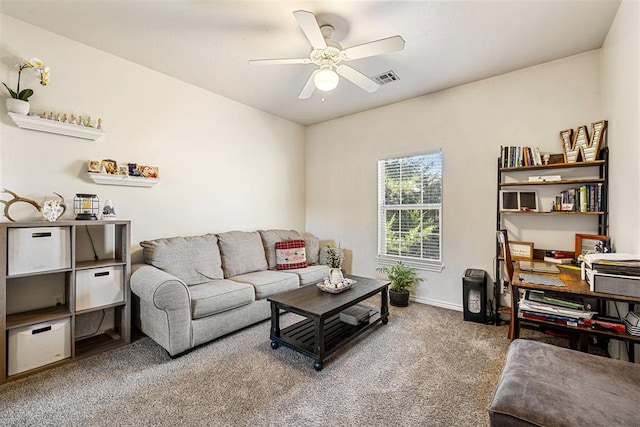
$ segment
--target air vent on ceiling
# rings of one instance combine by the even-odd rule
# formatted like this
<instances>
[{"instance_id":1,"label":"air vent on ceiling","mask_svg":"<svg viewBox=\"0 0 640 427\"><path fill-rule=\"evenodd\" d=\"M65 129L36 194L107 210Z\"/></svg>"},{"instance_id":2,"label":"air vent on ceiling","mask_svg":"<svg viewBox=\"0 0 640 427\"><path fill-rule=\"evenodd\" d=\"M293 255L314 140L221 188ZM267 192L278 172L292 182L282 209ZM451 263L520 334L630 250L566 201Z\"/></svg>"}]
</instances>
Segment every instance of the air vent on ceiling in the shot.
<instances>
[{"instance_id":1,"label":"air vent on ceiling","mask_svg":"<svg viewBox=\"0 0 640 427\"><path fill-rule=\"evenodd\" d=\"M378 84L382 85L394 82L395 81L399 80L399 77L391 70L373 77L371 78L376 81Z\"/></svg>"}]
</instances>

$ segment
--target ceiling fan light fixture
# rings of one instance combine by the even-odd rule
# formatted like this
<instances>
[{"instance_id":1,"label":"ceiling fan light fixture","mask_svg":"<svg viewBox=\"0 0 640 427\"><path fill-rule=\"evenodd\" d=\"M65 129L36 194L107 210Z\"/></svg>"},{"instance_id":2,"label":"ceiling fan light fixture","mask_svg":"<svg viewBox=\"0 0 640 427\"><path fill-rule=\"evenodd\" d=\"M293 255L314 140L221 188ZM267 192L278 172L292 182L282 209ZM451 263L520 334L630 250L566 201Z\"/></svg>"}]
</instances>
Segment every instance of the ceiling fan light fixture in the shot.
<instances>
[{"instance_id":1,"label":"ceiling fan light fixture","mask_svg":"<svg viewBox=\"0 0 640 427\"><path fill-rule=\"evenodd\" d=\"M336 88L339 82L339 77L335 71L333 70L331 66L322 66L319 72L316 73L314 77L314 83L317 89L321 91L330 91Z\"/></svg>"}]
</instances>

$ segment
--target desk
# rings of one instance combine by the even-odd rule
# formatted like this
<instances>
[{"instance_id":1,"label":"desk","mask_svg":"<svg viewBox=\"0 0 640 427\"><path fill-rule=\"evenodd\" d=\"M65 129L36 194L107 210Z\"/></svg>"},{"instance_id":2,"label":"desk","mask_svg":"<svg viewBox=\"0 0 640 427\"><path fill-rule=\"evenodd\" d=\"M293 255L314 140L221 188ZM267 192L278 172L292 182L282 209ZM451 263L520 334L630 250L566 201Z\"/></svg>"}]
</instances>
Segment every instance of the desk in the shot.
<instances>
[{"instance_id":1,"label":"desk","mask_svg":"<svg viewBox=\"0 0 640 427\"><path fill-rule=\"evenodd\" d=\"M567 285L562 287L536 284L523 282L519 279L521 271L516 261L514 273L511 283L512 288L511 315L509 335L511 340L519 339L521 322L548 326L551 329L561 330L576 333L583 339L591 335L621 340L640 344L640 337L604 329L586 328L561 325L551 322L518 318L519 290L537 290L587 298L594 298L600 301L617 301L632 304L640 304L640 298L620 295L596 292L591 291L588 284L581 279L580 271L566 268L560 266L560 274L536 273L541 275L556 276ZM634 362L634 345L629 345L628 350L629 360ZM581 349L586 352L586 347Z\"/></svg>"}]
</instances>

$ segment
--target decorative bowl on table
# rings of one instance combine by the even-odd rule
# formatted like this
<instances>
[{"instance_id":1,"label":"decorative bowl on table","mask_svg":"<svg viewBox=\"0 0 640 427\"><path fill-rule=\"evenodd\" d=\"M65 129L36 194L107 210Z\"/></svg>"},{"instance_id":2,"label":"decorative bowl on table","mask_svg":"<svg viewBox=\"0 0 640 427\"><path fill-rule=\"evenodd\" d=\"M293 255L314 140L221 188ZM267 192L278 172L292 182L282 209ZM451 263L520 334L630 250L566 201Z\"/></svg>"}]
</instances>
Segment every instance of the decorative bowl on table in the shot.
<instances>
[{"instance_id":1,"label":"decorative bowl on table","mask_svg":"<svg viewBox=\"0 0 640 427\"><path fill-rule=\"evenodd\" d=\"M324 281L317 283L317 287L321 289L322 291L330 293L340 293L349 289L353 285L357 282L355 280L347 278L342 279L341 281L333 285L327 277Z\"/></svg>"}]
</instances>

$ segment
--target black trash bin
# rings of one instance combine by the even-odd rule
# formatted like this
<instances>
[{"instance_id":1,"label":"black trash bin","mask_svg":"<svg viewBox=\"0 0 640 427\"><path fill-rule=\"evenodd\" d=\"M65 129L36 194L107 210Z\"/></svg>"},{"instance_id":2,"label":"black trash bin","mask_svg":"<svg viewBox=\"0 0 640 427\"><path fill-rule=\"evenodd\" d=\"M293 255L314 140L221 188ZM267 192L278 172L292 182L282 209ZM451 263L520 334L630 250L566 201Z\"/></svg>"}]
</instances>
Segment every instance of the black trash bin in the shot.
<instances>
[{"instance_id":1,"label":"black trash bin","mask_svg":"<svg viewBox=\"0 0 640 427\"><path fill-rule=\"evenodd\" d=\"M486 324L487 320L486 308L487 304L487 283L488 275L484 270L474 269L466 269L463 278L463 304L464 320Z\"/></svg>"}]
</instances>

